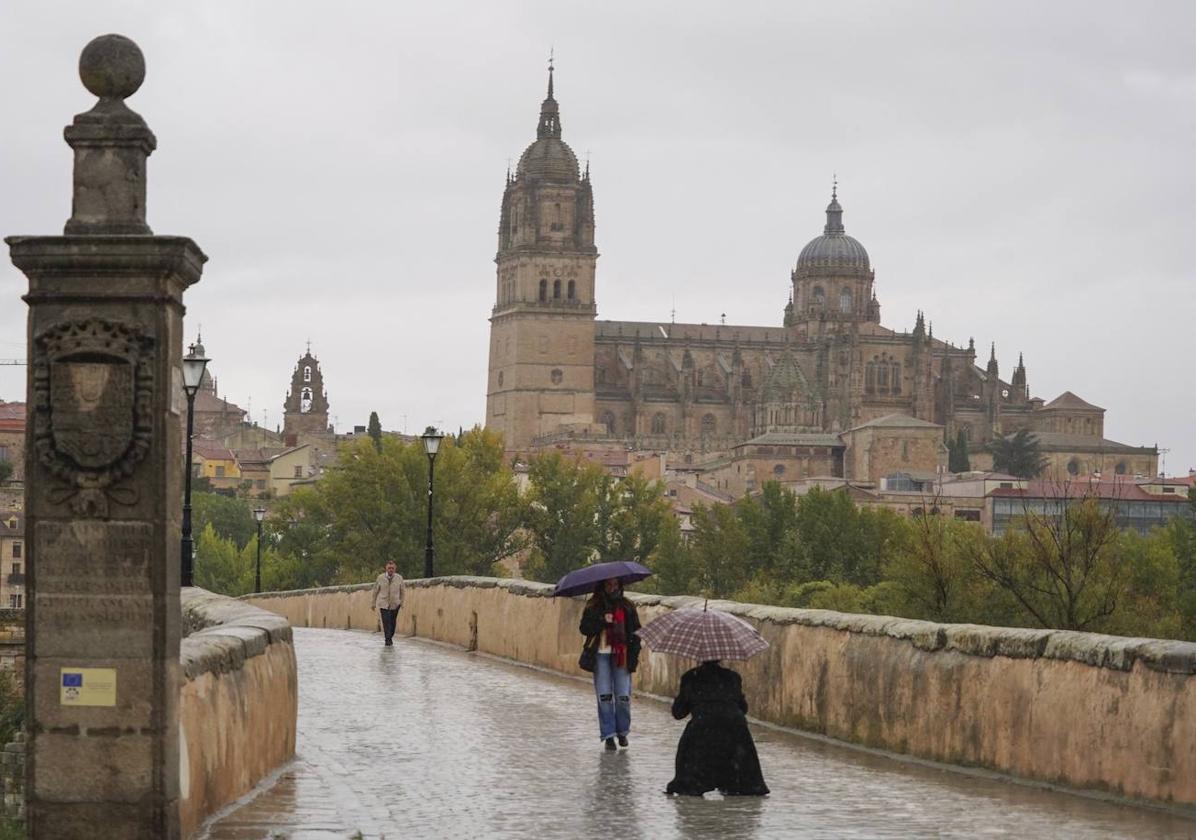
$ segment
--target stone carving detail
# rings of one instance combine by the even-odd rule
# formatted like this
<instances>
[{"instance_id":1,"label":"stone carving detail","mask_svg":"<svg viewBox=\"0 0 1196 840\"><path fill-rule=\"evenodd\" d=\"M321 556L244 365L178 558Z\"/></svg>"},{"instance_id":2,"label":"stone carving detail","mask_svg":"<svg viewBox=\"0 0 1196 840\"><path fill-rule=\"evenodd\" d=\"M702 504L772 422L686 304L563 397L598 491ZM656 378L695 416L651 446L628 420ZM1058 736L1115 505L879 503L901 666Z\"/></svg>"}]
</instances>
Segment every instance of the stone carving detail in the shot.
<instances>
[{"instance_id":1,"label":"stone carving detail","mask_svg":"<svg viewBox=\"0 0 1196 840\"><path fill-rule=\"evenodd\" d=\"M152 418L155 340L139 326L99 319L55 323L38 334L33 341L32 378L34 447L39 462L62 484L50 488L49 497L55 505L69 501L75 513L83 517L108 518L109 501L128 506L138 501L136 488L120 486L134 471L150 450L153 435Z\"/></svg>"}]
</instances>

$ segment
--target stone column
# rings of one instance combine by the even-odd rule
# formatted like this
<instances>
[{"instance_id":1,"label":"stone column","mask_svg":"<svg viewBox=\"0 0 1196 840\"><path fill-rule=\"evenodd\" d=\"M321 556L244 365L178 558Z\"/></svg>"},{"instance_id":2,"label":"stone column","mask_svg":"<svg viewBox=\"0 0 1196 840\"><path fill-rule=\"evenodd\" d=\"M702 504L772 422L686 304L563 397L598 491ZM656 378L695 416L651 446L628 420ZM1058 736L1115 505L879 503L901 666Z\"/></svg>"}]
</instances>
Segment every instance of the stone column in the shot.
<instances>
[{"instance_id":1,"label":"stone column","mask_svg":"<svg viewBox=\"0 0 1196 840\"><path fill-rule=\"evenodd\" d=\"M27 611L27 814L31 838L178 838L179 757L178 752L180 519L182 452L180 412L186 408L181 385L183 291L199 279L205 257L190 238L154 236L145 221L146 161L157 142L142 118L123 103L144 80L144 58L136 44L116 34L93 39L82 52L79 70L85 87L100 100L64 130L74 154L73 212L63 236L9 237L12 261L29 279L27 473L28 606Z\"/></svg>"}]
</instances>

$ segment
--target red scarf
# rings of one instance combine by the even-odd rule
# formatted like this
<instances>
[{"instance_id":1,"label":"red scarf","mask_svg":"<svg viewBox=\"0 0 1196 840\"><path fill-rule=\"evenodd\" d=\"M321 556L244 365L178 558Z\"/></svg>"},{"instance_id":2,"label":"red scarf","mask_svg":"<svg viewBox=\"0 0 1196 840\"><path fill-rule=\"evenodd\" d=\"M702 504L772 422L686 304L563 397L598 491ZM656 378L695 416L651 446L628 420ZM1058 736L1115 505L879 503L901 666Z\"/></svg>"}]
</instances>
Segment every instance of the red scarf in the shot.
<instances>
[{"instance_id":1,"label":"red scarf","mask_svg":"<svg viewBox=\"0 0 1196 840\"><path fill-rule=\"evenodd\" d=\"M625 628L626 613L622 606L617 606L612 612L613 622L607 629L607 639L612 650L612 663L617 667L627 668L627 642Z\"/></svg>"}]
</instances>

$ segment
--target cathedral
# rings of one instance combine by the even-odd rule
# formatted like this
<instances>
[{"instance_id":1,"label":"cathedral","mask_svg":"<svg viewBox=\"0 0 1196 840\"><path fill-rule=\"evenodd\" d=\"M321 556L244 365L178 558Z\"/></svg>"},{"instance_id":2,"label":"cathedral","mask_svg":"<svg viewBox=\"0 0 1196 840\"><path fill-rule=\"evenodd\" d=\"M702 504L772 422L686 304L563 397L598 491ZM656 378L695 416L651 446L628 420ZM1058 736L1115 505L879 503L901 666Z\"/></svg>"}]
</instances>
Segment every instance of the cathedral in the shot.
<instances>
[{"instance_id":1,"label":"cathedral","mask_svg":"<svg viewBox=\"0 0 1196 840\"><path fill-rule=\"evenodd\" d=\"M822 232L802 247L790 272L791 294L774 327L597 320L595 220L591 177L564 139L551 68L535 137L505 182L498 233L496 300L491 314L486 426L503 434L508 452L527 454L561 439L615 443L629 450L665 452L687 464L784 448L800 476L829 475L874 482L894 465L863 467L869 460L851 447L883 448L885 434L908 435L911 429L938 442L910 461L908 442L900 444L909 469L940 473L946 464L946 443L962 433L980 466L984 466L983 444L1026 427L1035 433L1052 467L1072 475L1106 473L1154 475L1158 450L1104 439L1103 410L1068 392L1049 402L1031 395L1022 358L1007 379L1002 379L994 345L980 358L972 339L963 347L936 338L920 312L912 330L898 331L882 326L874 273L867 249L847 232L836 186L832 191Z\"/></svg>"}]
</instances>

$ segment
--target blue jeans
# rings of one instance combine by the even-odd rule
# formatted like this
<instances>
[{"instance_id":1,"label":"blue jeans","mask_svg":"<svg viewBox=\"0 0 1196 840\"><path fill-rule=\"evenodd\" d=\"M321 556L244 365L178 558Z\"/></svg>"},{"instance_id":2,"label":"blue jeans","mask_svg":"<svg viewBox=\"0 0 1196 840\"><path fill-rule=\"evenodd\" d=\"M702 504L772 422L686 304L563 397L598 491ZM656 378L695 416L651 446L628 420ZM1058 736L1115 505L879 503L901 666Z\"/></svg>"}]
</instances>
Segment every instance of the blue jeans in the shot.
<instances>
[{"instance_id":1,"label":"blue jeans","mask_svg":"<svg viewBox=\"0 0 1196 840\"><path fill-rule=\"evenodd\" d=\"M598 653L596 659L595 668L593 673L595 690L597 701L600 736L602 740L619 735L629 734L630 724L630 709L631 677L626 668L612 665L612 655L608 653Z\"/></svg>"}]
</instances>

